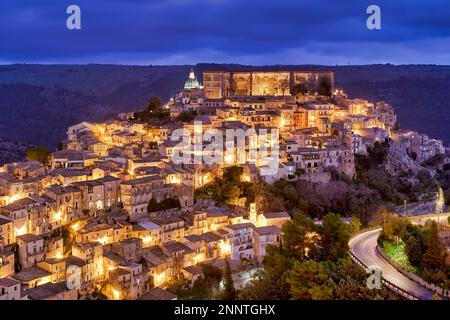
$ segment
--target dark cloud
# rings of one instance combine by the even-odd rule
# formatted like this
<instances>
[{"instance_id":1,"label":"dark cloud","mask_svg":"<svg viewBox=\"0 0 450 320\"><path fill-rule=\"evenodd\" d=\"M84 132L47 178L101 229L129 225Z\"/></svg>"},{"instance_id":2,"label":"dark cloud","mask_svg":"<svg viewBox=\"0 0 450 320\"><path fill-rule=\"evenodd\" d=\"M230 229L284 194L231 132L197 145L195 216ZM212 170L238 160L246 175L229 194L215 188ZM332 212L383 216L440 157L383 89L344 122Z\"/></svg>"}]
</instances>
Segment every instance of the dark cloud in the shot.
<instances>
[{"instance_id":1,"label":"dark cloud","mask_svg":"<svg viewBox=\"0 0 450 320\"><path fill-rule=\"evenodd\" d=\"M208 61L268 64L279 63L301 64L306 63L330 64L355 63L427 63L450 64L450 3L446 0L394 0L371 1L361 0L318 0L312 1L294 0L97 0L0 0L0 62L89 63L181 64ZM82 31L68 31L65 26L66 9L69 4L78 4L82 11ZM382 31L369 31L366 27L366 7L371 4L378 4L382 10Z\"/></svg>"}]
</instances>

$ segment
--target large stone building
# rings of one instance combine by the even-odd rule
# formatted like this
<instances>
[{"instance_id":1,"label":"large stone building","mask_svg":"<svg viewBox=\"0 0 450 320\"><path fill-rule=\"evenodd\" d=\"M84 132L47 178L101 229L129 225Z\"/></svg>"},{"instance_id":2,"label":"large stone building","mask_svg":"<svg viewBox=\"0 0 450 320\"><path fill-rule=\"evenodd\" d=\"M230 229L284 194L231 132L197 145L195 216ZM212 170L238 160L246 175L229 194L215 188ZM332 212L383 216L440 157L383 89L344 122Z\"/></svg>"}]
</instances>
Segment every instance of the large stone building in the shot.
<instances>
[{"instance_id":1,"label":"large stone building","mask_svg":"<svg viewBox=\"0 0 450 320\"><path fill-rule=\"evenodd\" d=\"M310 71L269 71L265 70L263 71L239 71L235 72L223 71L204 71L203 76L204 87L206 99L218 99L226 97L241 96L284 96L293 94L297 91L312 92L319 92L322 85L328 87L331 93L334 83L334 73L330 71L322 71L318 70Z\"/></svg>"}]
</instances>

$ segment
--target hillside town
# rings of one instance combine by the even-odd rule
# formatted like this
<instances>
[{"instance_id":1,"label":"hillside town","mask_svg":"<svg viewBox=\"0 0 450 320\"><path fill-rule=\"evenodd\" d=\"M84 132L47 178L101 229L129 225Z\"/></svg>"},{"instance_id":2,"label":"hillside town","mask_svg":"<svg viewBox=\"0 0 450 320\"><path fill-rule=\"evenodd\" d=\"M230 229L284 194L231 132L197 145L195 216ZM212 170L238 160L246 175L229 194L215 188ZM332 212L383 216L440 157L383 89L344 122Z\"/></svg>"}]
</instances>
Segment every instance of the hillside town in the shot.
<instances>
[{"instance_id":1,"label":"hillside town","mask_svg":"<svg viewBox=\"0 0 450 320\"><path fill-rule=\"evenodd\" d=\"M378 142L392 140L391 153L398 154L389 164L390 170L413 169L421 163L448 151L440 140L431 139L427 135L399 128L395 110L388 103L349 98L343 89L335 86L333 73L325 70L266 71L204 71L202 85L192 69L183 88L170 100L160 105L152 97L147 108L133 113L125 113L102 123L82 122L67 128L67 139L43 161L11 162L0 167L0 300L85 299L100 295L112 300L154 299L177 299L176 295L166 290L168 285L180 277L193 284L203 276L201 265L210 264L222 269L229 263L235 273L249 265L256 269L262 265L268 246L279 246L283 226L293 217L286 211L268 212L257 202L238 195L229 205L221 204L197 192L216 178L232 173L234 168L240 168L239 178L242 183L258 181L270 185L278 181L303 181L327 185L335 174L352 180L355 176L355 156L363 155ZM244 137L241 144L234 138L218 148L210 148L216 141L210 132L224 136L229 132L254 132L259 136L250 148L247 144L251 137ZM415 156L402 157L406 152ZM275 170L267 170L275 163Z\"/></svg>"}]
</instances>

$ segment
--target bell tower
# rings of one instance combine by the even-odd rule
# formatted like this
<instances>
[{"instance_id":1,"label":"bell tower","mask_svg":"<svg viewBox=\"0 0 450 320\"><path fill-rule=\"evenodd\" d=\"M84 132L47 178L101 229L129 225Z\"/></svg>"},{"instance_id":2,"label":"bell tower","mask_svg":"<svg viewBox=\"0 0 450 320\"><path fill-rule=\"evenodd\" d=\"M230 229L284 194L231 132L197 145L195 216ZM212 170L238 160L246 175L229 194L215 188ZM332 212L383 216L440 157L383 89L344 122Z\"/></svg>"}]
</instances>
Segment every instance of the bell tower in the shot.
<instances>
[{"instance_id":1,"label":"bell tower","mask_svg":"<svg viewBox=\"0 0 450 320\"><path fill-rule=\"evenodd\" d=\"M256 203L251 203L250 206L249 215L249 219L256 227L258 223L258 219L256 209Z\"/></svg>"}]
</instances>

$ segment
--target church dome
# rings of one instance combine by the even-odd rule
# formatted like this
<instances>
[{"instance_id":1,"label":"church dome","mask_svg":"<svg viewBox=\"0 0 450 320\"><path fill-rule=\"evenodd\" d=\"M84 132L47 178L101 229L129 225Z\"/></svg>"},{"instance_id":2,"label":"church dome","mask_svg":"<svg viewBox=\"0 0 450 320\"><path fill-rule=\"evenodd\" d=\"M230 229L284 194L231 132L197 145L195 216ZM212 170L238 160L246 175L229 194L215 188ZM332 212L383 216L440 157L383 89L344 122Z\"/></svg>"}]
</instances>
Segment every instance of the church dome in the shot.
<instances>
[{"instance_id":1,"label":"church dome","mask_svg":"<svg viewBox=\"0 0 450 320\"><path fill-rule=\"evenodd\" d=\"M188 79L185 83L185 84L184 88L188 90L193 89L200 88L200 85L197 79L196 78L195 74L192 68Z\"/></svg>"}]
</instances>

